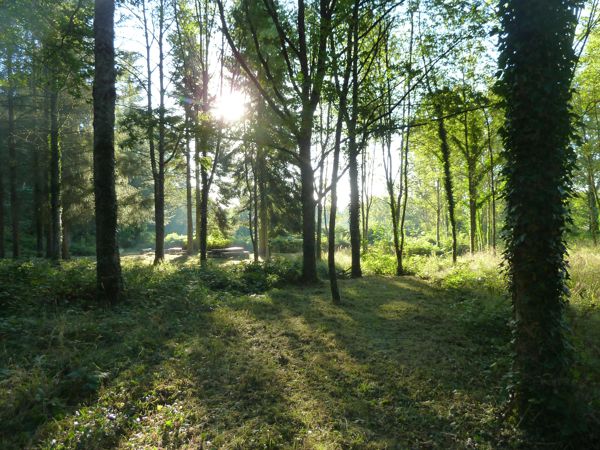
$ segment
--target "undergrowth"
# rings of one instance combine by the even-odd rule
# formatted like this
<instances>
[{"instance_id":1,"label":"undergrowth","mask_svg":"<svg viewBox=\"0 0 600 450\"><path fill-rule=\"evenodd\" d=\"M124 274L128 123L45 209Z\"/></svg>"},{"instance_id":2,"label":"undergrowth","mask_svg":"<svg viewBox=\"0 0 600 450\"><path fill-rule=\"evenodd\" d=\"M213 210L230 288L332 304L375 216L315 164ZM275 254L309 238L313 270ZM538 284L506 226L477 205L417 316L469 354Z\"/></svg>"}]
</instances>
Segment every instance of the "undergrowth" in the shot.
<instances>
[{"instance_id":1,"label":"undergrowth","mask_svg":"<svg viewBox=\"0 0 600 450\"><path fill-rule=\"evenodd\" d=\"M411 256L410 268L417 277L368 276L361 280L341 280L343 307L332 306L326 283L302 287L298 260L277 260L267 263L210 265L200 270L196 260L182 260L155 267L134 258L123 259L126 300L110 310L97 305L94 296L95 265L85 258L57 265L41 260L0 263L0 448L110 448L343 449L438 448L467 449L515 448L522 444L513 424L505 420L510 352L510 306L496 256L485 254L462 258L453 267L444 256ZM600 281L600 256L590 249L575 249L571 257L572 299L569 311L577 357L574 373L592 424L600 407ZM340 273L347 262L341 257Z\"/></svg>"}]
</instances>

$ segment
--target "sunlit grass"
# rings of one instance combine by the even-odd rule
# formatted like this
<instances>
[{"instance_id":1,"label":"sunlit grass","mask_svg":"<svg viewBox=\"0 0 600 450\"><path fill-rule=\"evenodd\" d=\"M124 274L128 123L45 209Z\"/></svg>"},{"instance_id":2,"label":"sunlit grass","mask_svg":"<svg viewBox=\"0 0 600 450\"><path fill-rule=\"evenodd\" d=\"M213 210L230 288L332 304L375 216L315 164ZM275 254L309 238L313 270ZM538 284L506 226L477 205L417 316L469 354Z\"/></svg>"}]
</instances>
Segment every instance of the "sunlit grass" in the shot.
<instances>
[{"instance_id":1,"label":"sunlit grass","mask_svg":"<svg viewBox=\"0 0 600 450\"><path fill-rule=\"evenodd\" d=\"M42 261L0 264L2 314L0 318L0 448L175 448L272 449L509 448L519 442L512 425L501 418L507 407L506 375L510 368L510 308L502 275L498 271L499 258L489 254L462 257L454 268L447 258L430 257L412 260L416 277L367 276L360 280L341 280L342 307L331 304L327 283L306 287L292 283L277 284L239 266L224 269L212 266L204 273L198 269L197 258L181 259L154 268L150 261L125 258L123 264L128 300L112 310L97 306L94 297L94 264L84 259L57 266ZM575 367L579 389L592 411L600 406L600 347L598 302L600 259L595 251L583 248L572 250L572 298L570 316L578 358ZM342 253L338 259L343 269L350 255ZM292 261L281 277L296 270ZM243 293L245 282L252 283L252 289Z\"/></svg>"}]
</instances>

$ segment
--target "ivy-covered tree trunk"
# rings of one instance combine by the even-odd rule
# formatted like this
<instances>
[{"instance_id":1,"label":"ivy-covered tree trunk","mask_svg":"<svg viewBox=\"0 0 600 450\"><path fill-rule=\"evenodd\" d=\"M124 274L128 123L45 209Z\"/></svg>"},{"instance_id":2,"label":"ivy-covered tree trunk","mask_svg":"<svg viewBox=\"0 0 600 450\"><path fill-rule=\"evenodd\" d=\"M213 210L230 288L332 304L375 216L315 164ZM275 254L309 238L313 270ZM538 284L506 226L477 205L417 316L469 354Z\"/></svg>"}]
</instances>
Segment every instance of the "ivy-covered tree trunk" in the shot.
<instances>
[{"instance_id":1,"label":"ivy-covered tree trunk","mask_svg":"<svg viewBox=\"0 0 600 450\"><path fill-rule=\"evenodd\" d=\"M115 67L114 34L114 0L96 0L94 26L95 42L94 46L95 60L95 70L93 94L94 124L94 180L97 270L97 294L99 299L113 303L119 299L122 288L121 268L117 236L117 199L115 181L114 131L116 94L115 87L116 72Z\"/></svg>"},{"instance_id":2,"label":"ivy-covered tree trunk","mask_svg":"<svg viewBox=\"0 0 600 450\"><path fill-rule=\"evenodd\" d=\"M452 259L455 264L457 260L457 234L455 214L455 205L450 157L450 151L444 117L444 111L439 101L436 101L435 108L435 112L437 117L438 127L438 136L440 140L440 147L443 165L444 177L444 185L448 208L448 221L451 229L452 243Z\"/></svg>"},{"instance_id":3,"label":"ivy-covered tree trunk","mask_svg":"<svg viewBox=\"0 0 600 450\"><path fill-rule=\"evenodd\" d=\"M506 163L503 173L506 183L504 195L507 204L505 229L507 262L514 313L514 392L519 423L537 442L555 440L572 425L570 363L564 315L567 271L564 235L569 218L567 203L571 190L571 177L575 155L569 144L573 133L570 110L572 69L575 57L572 47L576 21L575 9L580 3L574 0L510 0L501 3L500 12L502 25L500 62L501 74L499 89L505 103L504 152Z\"/></svg>"}]
</instances>

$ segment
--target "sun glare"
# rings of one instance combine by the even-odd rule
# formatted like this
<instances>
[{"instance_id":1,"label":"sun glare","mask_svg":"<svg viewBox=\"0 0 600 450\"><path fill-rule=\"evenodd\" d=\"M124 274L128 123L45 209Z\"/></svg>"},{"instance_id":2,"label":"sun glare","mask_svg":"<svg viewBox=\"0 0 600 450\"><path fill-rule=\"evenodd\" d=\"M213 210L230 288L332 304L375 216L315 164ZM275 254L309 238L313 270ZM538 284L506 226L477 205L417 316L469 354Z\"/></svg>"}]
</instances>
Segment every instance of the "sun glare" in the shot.
<instances>
[{"instance_id":1,"label":"sun glare","mask_svg":"<svg viewBox=\"0 0 600 450\"><path fill-rule=\"evenodd\" d=\"M245 95L238 91L228 91L216 99L213 111L216 117L221 120L228 122L233 122L238 121L245 115L245 109L246 99Z\"/></svg>"}]
</instances>

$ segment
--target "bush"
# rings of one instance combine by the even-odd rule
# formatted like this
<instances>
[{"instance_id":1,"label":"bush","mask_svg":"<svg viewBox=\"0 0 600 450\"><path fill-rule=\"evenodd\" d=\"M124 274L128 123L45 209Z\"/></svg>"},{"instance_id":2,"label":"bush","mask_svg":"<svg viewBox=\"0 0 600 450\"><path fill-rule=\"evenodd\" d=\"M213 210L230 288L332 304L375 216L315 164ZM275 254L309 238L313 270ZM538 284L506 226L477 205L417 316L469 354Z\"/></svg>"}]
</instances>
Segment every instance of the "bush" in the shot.
<instances>
[{"instance_id":1,"label":"bush","mask_svg":"<svg viewBox=\"0 0 600 450\"><path fill-rule=\"evenodd\" d=\"M260 262L246 262L229 265L219 265L210 263L205 267L198 270L197 276L202 284L211 290L222 290L246 294L253 293L261 293L272 288L298 282L301 276L301 265L299 261L282 258L275 258L268 261Z\"/></svg>"},{"instance_id":2,"label":"bush","mask_svg":"<svg viewBox=\"0 0 600 450\"><path fill-rule=\"evenodd\" d=\"M165 244L166 248L177 247L185 247L187 242L187 236L181 235L177 233L173 232L175 233L169 233L165 238Z\"/></svg>"},{"instance_id":3,"label":"bush","mask_svg":"<svg viewBox=\"0 0 600 450\"><path fill-rule=\"evenodd\" d=\"M296 235L286 235L282 236L278 236L270 240L270 244L272 252L279 253L297 253L302 251L302 245L303 241L302 238Z\"/></svg>"},{"instance_id":4,"label":"bush","mask_svg":"<svg viewBox=\"0 0 600 450\"><path fill-rule=\"evenodd\" d=\"M388 252L383 249L382 246L377 246L370 249L367 253L363 255L362 262L362 267L367 274L374 275L395 275L396 273L397 264L395 255Z\"/></svg>"},{"instance_id":5,"label":"bush","mask_svg":"<svg viewBox=\"0 0 600 450\"><path fill-rule=\"evenodd\" d=\"M207 246L208 250L220 248L224 248L229 247L233 245L233 241L231 239L223 237L224 236L214 234L210 234L207 238Z\"/></svg>"}]
</instances>

